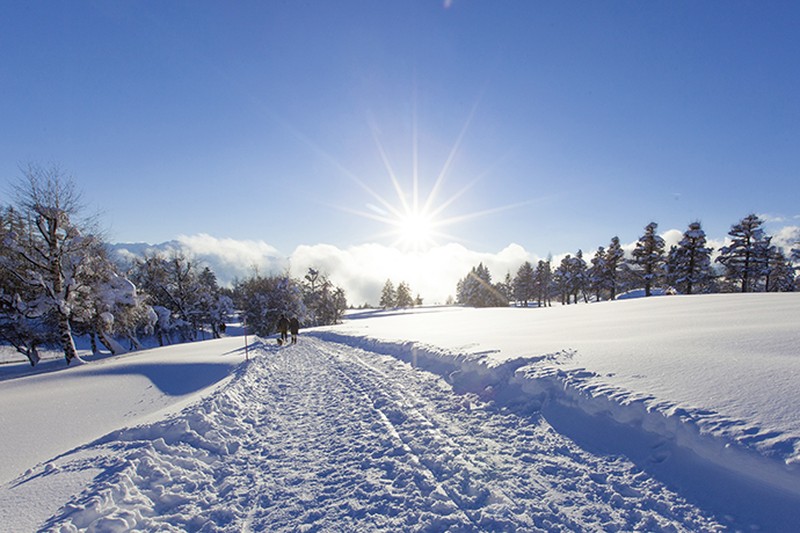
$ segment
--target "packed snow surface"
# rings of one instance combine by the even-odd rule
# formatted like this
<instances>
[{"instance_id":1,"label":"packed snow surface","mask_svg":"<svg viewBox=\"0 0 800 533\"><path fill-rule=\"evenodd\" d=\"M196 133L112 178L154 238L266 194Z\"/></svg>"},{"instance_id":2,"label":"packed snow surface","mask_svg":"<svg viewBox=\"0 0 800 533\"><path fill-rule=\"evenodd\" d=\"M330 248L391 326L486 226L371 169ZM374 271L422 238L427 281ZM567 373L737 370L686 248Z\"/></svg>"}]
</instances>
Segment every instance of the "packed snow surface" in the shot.
<instances>
[{"instance_id":1,"label":"packed snow surface","mask_svg":"<svg viewBox=\"0 0 800 533\"><path fill-rule=\"evenodd\" d=\"M298 345L279 347L268 339L253 341L246 361L242 336L162 348L27 376L20 365L0 365L0 455L0 531L263 531L329 530L390 531L793 531L800 522L799 448L800 299L796 294L665 297L537 309L489 309L434 308L353 314L343 325L302 331Z\"/></svg>"}]
</instances>

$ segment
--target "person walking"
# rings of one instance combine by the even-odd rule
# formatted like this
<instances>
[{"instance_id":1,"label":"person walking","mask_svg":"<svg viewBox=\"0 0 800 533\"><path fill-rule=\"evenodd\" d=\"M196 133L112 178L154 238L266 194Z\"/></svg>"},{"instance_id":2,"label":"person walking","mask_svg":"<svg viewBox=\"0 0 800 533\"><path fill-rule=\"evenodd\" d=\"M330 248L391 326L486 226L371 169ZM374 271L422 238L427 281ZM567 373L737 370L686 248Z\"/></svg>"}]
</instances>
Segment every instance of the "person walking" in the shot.
<instances>
[{"instance_id":1,"label":"person walking","mask_svg":"<svg viewBox=\"0 0 800 533\"><path fill-rule=\"evenodd\" d=\"M297 338L300 326L298 319L296 317L292 317L289 323L290 330L292 339L292 344L297 344Z\"/></svg>"},{"instance_id":2,"label":"person walking","mask_svg":"<svg viewBox=\"0 0 800 533\"><path fill-rule=\"evenodd\" d=\"M282 313L277 323L277 328L280 334L279 340L279 344L282 345L286 343L288 339L288 335L287 333L290 325L289 320Z\"/></svg>"}]
</instances>

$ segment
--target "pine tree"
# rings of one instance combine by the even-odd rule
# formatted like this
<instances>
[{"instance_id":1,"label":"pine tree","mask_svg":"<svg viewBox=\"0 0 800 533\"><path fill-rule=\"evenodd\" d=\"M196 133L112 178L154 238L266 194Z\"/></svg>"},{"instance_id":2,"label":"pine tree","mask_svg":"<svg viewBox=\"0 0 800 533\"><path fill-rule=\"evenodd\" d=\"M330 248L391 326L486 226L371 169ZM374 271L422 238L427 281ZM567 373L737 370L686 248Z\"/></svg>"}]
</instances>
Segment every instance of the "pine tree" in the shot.
<instances>
[{"instance_id":1,"label":"pine tree","mask_svg":"<svg viewBox=\"0 0 800 533\"><path fill-rule=\"evenodd\" d=\"M765 281L764 283L766 292L792 292L794 289L794 269L791 262L785 255L781 249L775 246L770 246L767 255L767 260L765 264Z\"/></svg>"},{"instance_id":2,"label":"pine tree","mask_svg":"<svg viewBox=\"0 0 800 533\"><path fill-rule=\"evenodd\" d=\"M652 295L652 287L657 284L663 272L664 258L664 248L665 244L663 238L656 234L657 225L654 221L646 225L644 235L637 241L636 246L632 253L632 258L631 262L635 267L635 274L644 284L646 298Z\"/></svg>"},{"instance_id":3,"label":"pine tree","mask_svg":"<svg viewBox=\"0 0 800 533\"><path fill-rule=\"evenodd\" d=\"M706 246L706 236L699 221L691 222L678 245L670 250L668 261L668 270L670 278L670 283L674 285L677 290L685 294L692 294L698 292L705 292L710 289L713 276L711 269L711 254L713 250Z\"/></svg>"},{"instance_id":4,"label":"pine tree","mask_svg":"<svg viewBox=\"0 0 800 533\"><path fill-rule=\"evenodd\" d=\"M534 270L531 262L525 261L519 268L512 283L513 287L513 297L517 302L521 302L524 307L528 307L529 302L535 297L534 284Z\"/></svg>"},{"instance_id":5,"label":"pine tree","mask_svg":"<svg viewBox=\"0 0 800 533\"><path fill-rule=\"evenodd\" d=\"M584 301L588 303L587 288L588 274L587 269L587 265L583 257L582 250L579 249L576 254L572 259L570 267L571 271L571 289L574 299L574 303L578 304L578 296L583 293Z\"/></svg>"},{"instance_id":6,"label":"pine tree","mask_svg":"<svg viewBox=\"0 0 800 533\"><path fill-rule=\"evenodd\" d=\"M396 295L395 306L401 308L413 307L414 303L411 290L408 284L403 281L398 286L396 291Z\"/></svg>"},{"instance_id":7,"label":"pine tree","mask_svg":"<svg viewBox=\"0 0 800 533\"><path fill-rule=\"evenodd\" d=\"M570 303L571 289L571 269L572 255L567 254L562 260L558 267L553 271L553 278L556 289L560 297L562 306Z\"/></svg>"},{"instance_id":8,"label":"pine tree","mask_svg":"<svg viewBox=\"0 0 800 533\"><path fill-rule=\"evenodd\" d=\"M547 306L551 306L551 296L553 280L553 275L551 267L551 259L549 256L546 260L540 260L534 272L534 293L538 307Z\"/></svg>"},{"instance_id":9,"label":"pine tree","mask_svg":"<svg viewBox=\"0 0 800 533\"><path fill-rule=\"evenodd\" d=\"M605 258L605 271L602 273L605 285L610 294L610 299L614 300L618 292L619 285L618 280L618 274L620 269L624 262L624 253L621 247L618 236L614 236L611 241L609 246L606 251Z\"/></svg>"},{"instance_id":10,"label":"pine tree","mask_svg":"<svg viewBox=\"0 0 800 533\"><path fill-rule=\"evenodd\" d=\"M754 214L750 214L732 227L728 234L732 239L731 244L720 249L720 254L717 261L723 264L726 270L726 277L730 283L739 284L741 292L750 292L757 290L759 279L764 273L765 264L768 256L769 240L766 236L762 227L763 221Z\"/></svg>"},{"instance_id":11,"label":"pine tree","mask_svg":"<svg viewBox=\"0 0 800 533\"><path fill-rule=\"evenodd\" d=\"M466 277L460 280L457 285L457 294L458 302L464 305L479 307L508 306L508 300L502 293L497 286L492 284L491 275L487 267L480 263L477 267L473 267Z\"/></svg>"},{"instance_id":12,"label":"pine tree","mask_svg":"<svg viewBox=\"0 0 800 533\"><path fill-rule=\"evenodd\" d=\"M596 301L601 301L603 292L606 288L606 277L605 273L607 269L606 264L606 252L604 247L600 246L591 260L591 266L588 270L588 284L592 292L594 293Z\"/></svg>"},{"instance_id":13,"label":"pine tree","mask_svg":"<svg viewBox=\"0 0 800 533\"><path fill-rule=\"evenodd\" d=\"M391 280L387 279L382 290L381 297L379 303L379 307L386 309L392 308L396 306L396 292L393 284Z\"/></svg>"}]
</instances>

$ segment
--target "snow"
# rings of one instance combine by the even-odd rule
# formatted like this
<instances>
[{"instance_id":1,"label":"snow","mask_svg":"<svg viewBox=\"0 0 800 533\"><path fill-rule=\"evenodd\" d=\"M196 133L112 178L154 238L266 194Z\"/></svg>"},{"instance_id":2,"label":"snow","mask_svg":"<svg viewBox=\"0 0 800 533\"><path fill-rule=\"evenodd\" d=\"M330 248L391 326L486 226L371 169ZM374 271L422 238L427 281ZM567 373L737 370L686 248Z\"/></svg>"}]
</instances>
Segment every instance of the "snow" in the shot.
<instances>
[{"instance_id":1,"label":"snow","mask_svg":"<svg viewBox=\"0 0 800 533\"><path fill-rule=\"evenodd\" d=\"M702 296L665 296L547 308L468 309L451 307L352 312L344 324L302 331L298 345L279 348L273 340L255 339L246 362L242 336L147 350L66 367L53 360L34 372L23 364L0 364L0 531L105 531L414 530L439 531L792 530L800 520L800 327L800 294L727 294Z\"/></svg>"}]
</instances>

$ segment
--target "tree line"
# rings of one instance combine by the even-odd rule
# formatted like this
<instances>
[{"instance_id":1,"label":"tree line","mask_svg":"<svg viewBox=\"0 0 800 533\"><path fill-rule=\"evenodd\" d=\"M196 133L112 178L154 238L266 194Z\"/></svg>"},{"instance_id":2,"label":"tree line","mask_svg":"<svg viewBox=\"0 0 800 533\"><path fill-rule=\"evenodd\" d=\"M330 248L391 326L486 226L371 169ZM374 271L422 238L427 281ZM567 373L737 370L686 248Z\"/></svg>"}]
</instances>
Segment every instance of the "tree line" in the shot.
<instances>
[{"instance_id":1,"label":"tree line","mask_svg":"<svg viewBox=\"0 0 800 533\"><path fill-rule=\"evenodd\" d=\"M81 198L72 180L56 167L48 168L29 165L14 188L16 202L0 207L0 340L11 345L34 365L40 360L39 349L45 346L60 346L68 364L78 356L74 337L86 335L90 338L92 350L97 353L100 343L113 354L143 347L144 338L154 338L160 345L220 336L224 331L226 322L238 314L255 334L264 335L274 333L279 314L295 315L304 326L330 324L338 322L347 306L345 292L312 268L302 281L294 279L287 274L265 277L256 274L227 288L220 287L214 273L209 267L196 264L180 252L145 255L124 266L113 261L95 221L81 218L82 210Z\"/></svg>"},{"instance_id":2,"label":"tree line","mask_svg":"<svg viewBox=\"0 0 800 533\"><path fill-rule=\"evenodd\" d=\"M385 309L394 308L405 308L423 305L423 301L419 293L413 298L411 288L407 282L402 281L395 287L391 279L387 279L382 289L378 307Z\"/></svg>"},{"instance_id":3,"label":"tree line","mask_svg":"<svg viewBox=\"0 0 800 533\"><path fill-rule=\"evenodd\" d=\"M493 283L489 269L481 263L457 283L456 291L458 304L478 307L507 306L511 302L521 305L549 306L554 298L564 304L615 299L619 294L635 289L642 289L646 297L657 291L685 294L730 292L788 292L800 289L800 277L794 264L800 263L800 242L787 254L779 247L772 244L772 239L763 228L764 221L751 213L732 226L729 232L730 244L720 248L716 257L712 262L713 249L709 246L700 222L691 222L678 243L666 250L664 239L657 234L657 224L653 221L646 226L630 255L626 257L618 237L613 237L607 247L600 246L587 263L581 250L567 255L553 268L552 259L538 261L535 267L531 262L522 263L513 278L509 272L502 282Z\"/></svg>"}]
</instances>

